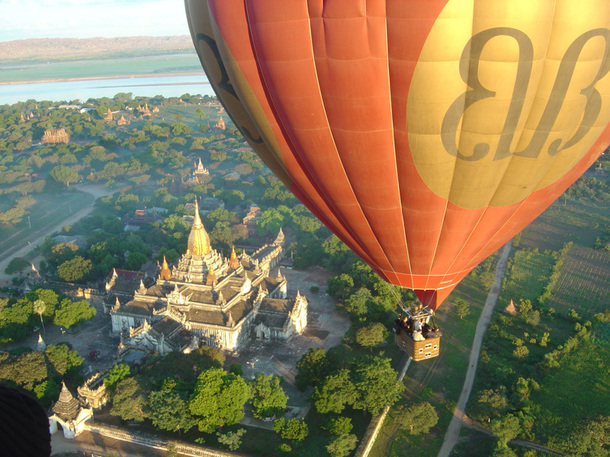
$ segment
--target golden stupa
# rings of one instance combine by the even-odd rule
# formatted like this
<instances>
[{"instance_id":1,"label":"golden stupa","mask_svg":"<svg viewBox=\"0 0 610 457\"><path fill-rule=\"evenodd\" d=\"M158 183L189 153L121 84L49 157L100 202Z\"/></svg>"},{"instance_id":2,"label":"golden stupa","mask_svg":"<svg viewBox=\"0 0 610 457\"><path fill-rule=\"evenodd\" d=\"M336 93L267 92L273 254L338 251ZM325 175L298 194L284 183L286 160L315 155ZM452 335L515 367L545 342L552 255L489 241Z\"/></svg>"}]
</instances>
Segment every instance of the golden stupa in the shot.
<instances>
[{"instance_id":1,"label":"golden stupa","mask_svg":"<svg viewBox=\"0 0 610 457\"><path fill-rule=\"evenodd\" d=\"M172 278L171 270L169 268L165 255L163 257L163 261L162 268L160 274L160 279L167 280L171 280Z\"/></svg>"},{"instance_id":2,"label":"golden stupa","mask_svg":"<svg viewBox=\"0 0 610 457\"><path fill-rule=\"evenodd\" d=\"M209 236L203 226L199 213L198 203L195 200L195 219L188 238L188 251L191 255L204 256L210 251L210 241Z\"/></svg>"}]
</instances>

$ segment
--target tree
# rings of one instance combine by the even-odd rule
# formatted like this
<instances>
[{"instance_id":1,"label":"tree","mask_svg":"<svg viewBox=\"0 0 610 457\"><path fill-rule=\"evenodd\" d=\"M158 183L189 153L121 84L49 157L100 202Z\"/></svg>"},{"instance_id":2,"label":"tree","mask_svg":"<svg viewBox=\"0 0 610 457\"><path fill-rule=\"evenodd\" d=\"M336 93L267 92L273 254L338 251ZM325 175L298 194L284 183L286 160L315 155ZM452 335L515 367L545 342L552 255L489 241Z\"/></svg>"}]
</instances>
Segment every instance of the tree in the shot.
<instances>
[{"instance_id":1,"label":"tree","mask_svg":"<svg viewBox=\"0 0 610 457\"><path fill-rule=\"evenodd\" d=\"M57 270L59 278L67 282L73 282L81 280L87 277L92 268L91 260L85 259L81 256L77 256L72 259L65 262L58 266Z\"/></svg>"},{"instance_id":2,"label":"tree","mask_svg":"<svg viewBox=\"0 0 610 457\"><path fill-rule=\"evenodd\" d=\"M46 331L44 327L44 322L42 316L46 309L46 306L44 301L40 299L36 299L33 304L33 308L34 312L38 313L39 315L45 338L46 338Z\"/></svg>"},{"instance_id":3,"label":"tree","mask_svg":"<svg viewBox=\"0 0 610 457\"><path fill-rule=\"evenodd\" d=\"M309 432L307 424L302 420L294 418L287 421L283 418L281 418L273 422L273 427L276 432L284 439L288 439L294 441L300 441L304 440L307 436Z\"/></svg>"},{"instance_id":4,"label":"tree","mask_svg":"<svg viewBox=\"0 0 610 457\"><path fill-rule=\"evenodd\" d=\"M117 384L112 400L112 407L109 414L121 417L124 420L131 420L141 422L145 419L146 399L143 390L138 381L134 378L130 377L122 380Z\"/></svg>"},{"instance_id":5,"label":"tree","mask_svg":"<svg viewBox=\"0 0 610 457\"><path fill-rule=\"evenodd\" d=\"M260 236L276 236L279 230L285 223L284 216L276 208L272 208L266 210L262 212L260 218L256 222L257 231Z\"/></svg>"},{"instance_id":6,"label":"tree","mask_svg":"<svg viewBox=\"0 0 610 457\"><path fill-rule=\"evenodd\" d=\"M50 363L58 374L63 378L67 374L72 374L77 373L81 369L84 358L77 353L79 352L70 349L66 344L60 344L58 345L49 345L46 350L45 354L46 354Z\"/></svg>"},{"instance_id":7,"label":"tree","mask_svg":"<svg viewBox=\"0 0 610 457\"><path fill-rule=\"evenodd\" d=\"M513 354L515 357L520 359L523 358L527 357L529 354L529 349L524 345L520 346L519 346L514 349Z\"/></svg>"},{"instance_id":8,"label":"tree","mask_svg":"<svg viewBox=\"0 0 610 457\"><path fill-rule=\"evenodd\" d=\"M470 314L470 307L468 303L464 300L462 299L456 299L454 303L454 314L458 316L461 320L462 319Z\"/></svg>"},{"instance_id":9,"label":"tree","mask_svg":"<svg viewBox=\"0 0 610 457\"><path fill-rule=\"evenodd\" d=\"M244 417L243 406L250 397L250 390L243 378L227 373L222 368L211 368L201 373L198 377L194 392L189 399L189 407L191 414L197 417L198 430L209 433L224 425L231 425L236 423Z\"/></svg>"},{"instance_id":10,"label":"tree","mask_svg":"<svg viewBox=\"0 0 610 457\"><path fill-rule=\"evenodd\" d=\"M319 385L315 387L312 397L317 411L322 414L332 412L338 414L342 412L346 405L353 405L358 395L358 392L355 387L350 378L350 372L346 369L341 369L325 378Z\"/></svg>"},{"instance_id":11,"label":"tree","mask_svg":"<svg viewBox=\"0 0 610 457\"><path fill-rule=\"evenodd\" d=\"M220 444L224 446L231 451L236 451L242 445L241 437L246 433L246 429L238 429L237 431L233 432L230 431L224 434L217 432L218 440Z\"/></svg>"},{"instance_id":12,"label":"tree","mask_svg":"<svg viewBox=\"0 0 610 457\"><path fill-rule=\"evenodd\" d=\"M280 385L280 378L271 374L267 375L258 372L252 386L252 397L251 402L254 417L262 419L269 418L280 414L285 410L288 399Z\"/></svg>"},{"instance_id":13,"label":"tree","mask_svg":"<svg viewBox=\"0 0 610 457\"><path fill-rule=\"evenodd\" d=\"M355 387L359 394L358 398L354 404L354 408L368 410L372 415L376 415L384 406L393 404L399 399L404 386L401 382L396 379L397 375L396 371L390 366L390 359L378 357L367 357L362 358L357 362L353 372L353 378Z\"/></svg>"},{"instance_id":14,"label":"tree","mask_svg":"<svg viewBox=\"0 0 610 457\"><path fill-rule=\"evenodd\" d=\"M480 411L479 415L488 422L495 417L500 417L506 413L508 406L508 400L506 396L506 389L503 385L494 390L490 389L483 390L478 400L476 409Z\"/></svg>"},{"instance_id":15,"label":"tree","mask_svg":"<svg viewBox=\"0 0 610 457\"><path fill-rule=\"evenodd\" d=\"M113 391L118 383L130 375L130 369L128 365L123 363L123 364L116 365L109 370L108 374L104 380L104 384L109 391Z\"/></svg>"},{"instance_id":16,"label":"tree","mask_svg":"<svg viewBox=\"0 0 610 457\"><path fill-rule=\"evenodd\" d=\"M355 339L358 344L363 347L372 347L377 346L384 342L387 336L387 331L384 325L380 323L374 323L364 327L357 330Z\"/></svg>"},{"instance_id":17,"label":"tree","mask_svg":"<svg viewBox=\"0 0 610 457\"><path fill-rule=\"evenodd\" d=\"M351 451L356 447L358 440L356 435L350 434L343 434L333 439L326 447L327 451L331 457L344 457L350 454Z\"/></svg>"},{"instance_id":18,"label":"tree","mask_svg":"<svg viewBox=\"0 0 610 457\"><path fill-rule=\"evenodd\" d=\"M519 418L511 414L507 414L507 415L501 418L497 419L493 419L490 424L490 427L493 433L497 436L499 440L505 444L509 441L513 439L518 436L521 431L521 427L520 423Z\"/></svg>"},{"instance_id":19,"label":"tree","mask_svg":"<svg viewBox=\"0 0 610 457\"><path fill-rule=\"evenodd\" d=\"M350 417L338 416L332 416L328 417L322 426L323 429L334 435L338 435L349 434L353 427Z\"/></svg>"},{"instance_id":20,"label":"tree","mask_svg":"<svg viewBox=\"0 0 610 457\"><path fill-rule=\"evenodd\" d=\"M148 399L150 410L149 416L154 426L160 429L171 431L187 431L196 424L196 420L190 413L187 402L177 393L170 390L152 391Z\"/></svg>"},{"instance_id":21,"label":"tree","mask_svg":"<svg viewBox=\"0 0 610 457\"><path fill-rule=\"evenodd\" d=\"M67 186L71 183L77 182L79 178L77 172L70 168L62 165L54 167L51 171L50 175L56 182L64 184Z\"/></svg>"},{"instance_id":22,"label":"tree","mask_svg":"<svg viewBox=\"0 0 610 457\"><path fill-rule=\"evenodd\" d=\"M408 431L411 435L427 434L431 428L435 426L438 421L438 415L432 405L426 401L409 406L403 405L396 409L396 415L397 424L402 428Z\"/></svg>"},{"instance_id":23,"label":"tree","mask_svg":"<svg viewBox=\"0 0 610 457\"><path fill-rule=\"evenodd\" d=\"M140 252L130 252L126 259L125 268L134 271L140 270L141 266L145 263L147 259L146 255L145 255Z\"/></svg>"},{"instance_id":24,"label":"tree","mask_svg":"<svg viewBox=\"0 0 610 457\"><path fill-rule=\"evenodd\" d=\"M0 354L0 379L11 382L29 391L33 391L35 385L44 381L49 377L47 363L43 354L38 352L27 352L15 358L11 358L7 353L3 358Z\"/></svg>"},{"instance_id":25,"label":"tree","mask_svg":"<svg viewBox=\"0 0 610 457\"><path fill-rule=\"evenodd\" d=\"M81 322L92 318L97 313L95 309L89 305L87 301L83 300L77 302L73 302L68 299L63 299L55 314L54 320L54 324L68 328Z\"/></svg>"},{"instance_id":26,"label":"tree","mask_svg":"<svg viewBox=\"0 0 610 457\"><path fill-rule=\"evenodd\" d=\"M370 306L374 301L371 293L369 289L361 287L347 299L342 303L342 306L347 312L356 317L365 315L368 311Z\"/></svg>"},{"instance_id":27,"label":"tree","mask_svg":"<svg viewBox=\"0 0 610 457\"><path fill-rule=\"evenodd\" d=\"M350 275L346 274L340 274L342 275L330 277L327 282L327 291L330 296L339 300L344 300L348 298L351 294L353 290L354 285L354 281Z\"/></svg>"},{"instance_id":28,"label":"tree","mask_svg":"<svg viewBox=\"0 0 610 457\"><path fill-rule=\"evenodd\" d=\"M491 456L492 457L518 457L518 454L513 451L508 445L500 441L498 441L495 447Z\"/></svg>"},{"instance_id":29,"label":"tree","mask_svg":"<svg viewBox=\"0 0 610 457\"><path fill-rule=\"evenodd\" d=\"M330 367L327 359L325 350L322 348L310 348L301 358L297 363L296 366L298 373L295 378L295 384L298 389L303 391L309 386L315 386L322 380L323 380L330 371Z\"/></svg>"},{"instance_id":30,"label":"tree","mask_svg":"<svg viewBox=\"0 0 610 457\"><path fill-rule=\"evenodd\" d=\"M25 259L20 257L14 257L9 263L6 268L4 272L8 275L10 275L22 272L25 269L31 266L31 263Z\"/></svg>"}]
</instances>

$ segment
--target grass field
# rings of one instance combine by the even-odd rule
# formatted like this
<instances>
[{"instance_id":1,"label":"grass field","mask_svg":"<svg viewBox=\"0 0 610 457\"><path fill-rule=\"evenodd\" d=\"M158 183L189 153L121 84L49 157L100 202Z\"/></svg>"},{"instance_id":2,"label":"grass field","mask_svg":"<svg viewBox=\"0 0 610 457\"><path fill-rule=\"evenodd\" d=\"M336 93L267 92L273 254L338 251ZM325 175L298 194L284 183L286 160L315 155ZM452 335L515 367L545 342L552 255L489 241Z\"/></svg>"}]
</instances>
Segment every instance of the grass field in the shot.
<instances>
[{"instance_id":1,"label":"grass field","mask_svg":"<svg viewBox=\"0 0 610 457\"><path fill-rule=\"evenodd\" d=\"M529 299L533 304L542 293L544 288L548 283L549 279L555 260L551 254L536 251L519 249L512 254L506 274L499 300L499 304L504 307L509 303L511 299L516 303L521 299Z\"/></svg>"},{"instance_id":2,"label":"grass field","mask_svg":"<svg viewBox=\"0 0 610 457\"><path fill-rule=\"evenodd\" d=\"M55 62L36 64L7 65L0 69L0 81L7 82L18 82L78 78L88 78L111 77L135 75L147 75L151 76L176 73L184 73L203 74L202 67L195 53L187 54L148 56L65 62Z\"/></svg>"},{"instance_id":3,"label":"grass field","mask_svg":"<svg viewBox=\"0 0 610 457\"><path fill-rule=\"evenodd\" d=\"M571 435L582 420L600 415L608 415L608 398L610 398L610 378L607 371L610 366L610 346L598 344L589 340L584 340L577 349L562 358L560 368L552 371L542 379L540 390L532 392L532 401L540 407L534 427L536 435L542 438L548 437L549 430L554 432L554 436Z\"/></svg>"},{"instance_id":4,"label":"grass field","mask_svg":"<svg viewBox=\"0 0 610 457\"><path fill-rule=\"evenodd\" d=\"M604 228L610 226L610 209L606 205L580 199L571 199L562 197L522 231L521 246L532 249L536 248L542 251L548 250L555 251L560 250L564 244L570 241L582 246L593 246L597 237L603 232Z\"/></svg>"},{"instance_id":5,"label":"grass field","mask_svg":"<svg viewBox=\"0 0 610 457\"><path fill-rule=\"evenodd\" d=\"M558 281L554 289L549 305L553 307L559 312L566 313L570 308L574 308L583 317L592 315L603 311L610 306L610 252L575 245L569 252Z\"/></svg>"}]
</instances>

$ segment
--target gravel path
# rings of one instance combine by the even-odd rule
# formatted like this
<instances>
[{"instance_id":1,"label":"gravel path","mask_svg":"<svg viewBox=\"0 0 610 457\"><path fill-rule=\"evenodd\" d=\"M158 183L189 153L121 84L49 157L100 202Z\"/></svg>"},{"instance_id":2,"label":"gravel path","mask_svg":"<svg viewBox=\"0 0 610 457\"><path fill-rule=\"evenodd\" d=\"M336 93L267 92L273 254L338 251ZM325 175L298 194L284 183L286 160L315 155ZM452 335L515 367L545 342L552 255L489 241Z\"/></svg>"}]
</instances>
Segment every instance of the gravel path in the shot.
<instances>
[{"instance_id":1,"label":"gravel path","mask_svg":"<svg viewBox=\"0 0 610 457\"><path fill-rule=\"evenodd\" d=\"M495 282L490 291L477 325L472 348L469 360L469 365L462 390L450 424L445 435L443 444L439 452L438 457L449 457L453 448L458 441L466 406L472 389L472 385L475 377L483 337L491 320L494 307L498 298L507 263L508 258L512 245L512 241L509 241L504 247L496 267L495 276Z\"/></svg>"}]
</instances>

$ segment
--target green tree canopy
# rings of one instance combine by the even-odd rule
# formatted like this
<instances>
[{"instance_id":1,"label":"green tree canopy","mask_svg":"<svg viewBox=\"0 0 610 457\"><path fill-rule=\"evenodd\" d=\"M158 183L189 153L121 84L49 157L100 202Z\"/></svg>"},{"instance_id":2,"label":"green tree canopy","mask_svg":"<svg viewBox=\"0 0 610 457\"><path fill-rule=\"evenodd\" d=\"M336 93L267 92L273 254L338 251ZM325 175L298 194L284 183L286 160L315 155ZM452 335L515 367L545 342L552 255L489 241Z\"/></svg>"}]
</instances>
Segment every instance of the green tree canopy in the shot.
<instances>
[{"instance_id":1,"label":"green tree canopy","mask_svg":"<svg viewBox=\"0 0 610 457\"><path fill-rule=\"evenodd\" d=\"M242 445L241 437L246 433L246 429L239 429L234 432L230 431L226 433L221 433L217 432L218 440L219 443L231 451L236 451Z\"/></svg>"},{"instance_id":2,"label":"green tree canopy","mask_svg":"<svg viewBox=\"0 0 610 457\"><path fill-rule=\"evenodd\" d=\"M492 420L490 426L491 429L501 442L505 444L509 441L517 437L521 431L521 425L518 417L511 414L508 414L500 418Z\"/></svg>"},{"instance_id":3,"label":"green tree canopy","mask_svg":"<svg viewBox=\"0 0 610 457\"><path fill-rule=\"evenodd\" d=\"M74 282L86 279L92 268L92 262L88 259L86 259L81 256L75 256L73 259L66 261L57 267L58 277L64 281L69 282Z\"/></svg>"},{"instance_id":4,"label":"green tree canopy","mask_svg":"<svg viewBox=\"0 0 610 457\"><path fill-rule=\"evenodd\" d=\"M97 313L95 308L91 307L88 302L84 300L73 302L68 299L63 299L55 314L54 320L54 324L68 328L81 322L92 318Z\"/></svg>"},{"instance_id":5,"label":"green tree canopy","mask_svg":"<svg viewBox=\"0 0 610 457\"><path fill-rule=\"evenodd\" d=\"M198 430L209 433L224 425L231 425L236 423L244 417L244 405L250 397L250 389L243 378L227 373L222 368L211 368L201 373L198 377L194 392L189 401L189 408L192 415L197 417Z\"/></svg>"},{"instance_id":6,"label":"green tree canopy","mask_svg":"<svg viewBox=\"0 0 610 457\"><path fill-rule=\"evenodd\" d=\"M263 373L257 373L256 377L252 385L252 396L251 403L254 417L262 419L272 417L281 414L285 409L287 404L288 398L280 385L280 378L271 374L267 375Z\"/></svg>"},{"instance_id":7,"label":"green tree canopy","mask_svg":"<svg viewBox=\"0 0 610 457\"><path fill-rule=\"evenodd\" d=\"M454 311L453 311L455 315L462 319L470 314L470 307L468 303L464 300L462 299L456 299L454 302Z\"/></svg>"},{"instance_id":8,"label":"green tree canopy","mask_svg":"<svg viewBox=\"0 0 610 457\"><path fill-rule=\"evenodd\" d=\"M104 383L109 391L113 391L118 383L122 380L126 378L130 375L130 367L126 364L122 363L114 366L109 370L108 374L104 380Z\"/></svg>"},{"instance_id":9,"label":"green tree canopy","mask_svg":"<svg viewBox=\"0 0 610 457\"><path fill-rule=\"evenodd\" d=\"M301 358L296 365L298 372L295 378L295 384L298 389L303 391L309 386L315 386L329 374L330 368L324 348L310 348Z\"/></svg>"},{"instance_id":10,"label":"green tree canopy","mask_svg":"<svg viewBox=\"0 0 610 457\"><path fill-rule=\"evenodd\" d=\"M338 414L342 412L346 405L353 405L358 395L358 392L351 379L349 370L345 369L341 369L326 377L319 385L315 387L312 397L317 411L322 414L331 412Z\"/></svg>"},{"instance_id":11,"label":"green tree canopy","mask_svg":"<svg viewBox=\"0 0 610 457\"><path fill-rule=\"evenodd\" d=\"M109 414L121 417L124 420L131 420L141 422L147 417L145 412L147 401L143 390L139 382L135 378L131 377L122 380L117 384L112 400L112 407Z\"/></svg>"},{"instance_id":12,"label":"green tree canopy","mask_svg":"<svg viewBox=\"0 0 610 457\"><path fill-rule=\"evenodd\" d=\"M355 338L357 343L358 344L363 347L372 347L377 346L384 342L388 334L388 332L384 325L380 323L373 323L368 325L357 330Z\"/></svg>"},{"instance_id":13,"label":"green tree canopy","mask_svg":"<svg viewBox=\"0 0 610 457\"><path fill-rule=\"evenodd\" d=\"M69 348L66 344L61 344L57 345L49 345L45 351L49 361L55 370L62 378L67 374L76 374L81 369L84 358L79 355L77 351L71 350Z\"/></svg>"},{"instance_id":14,"label":"green tree canopy","mask_svg":"<svg viewBox=\"0 0 610 457\"><path fill-rule=\"evenodd\" d=\"M152 391L148 398L149 406L150 411L148 415L154 426L160 429L171 431L187 431L196 424L196 420L190 413L187 401L177 393L170 390Z\"/></svg>"},{"instance_id":15,"label":"green tree canopy","mask_svg":"<svg viewBox=\"0 0 610 457\"><path fill-rule=\"evenodd\" d=\"M373 305L374 302L372 294L368 288L361 287L348 297L341 305L347 312L353 316L357 317L365 315L369 311L369 307Z\"/></svg>"},{"instance_id":16,"label":"green tree canopy","mask_svg":"<svg viewBox=\"0 0 610 457\"><path fill-rule=\"evenodd\" d=\"M344 300L348 298L351 294L353 290L354 285L354 281L350 275L344 273L338 276L334 276L329 278L327 284L327 291L329 295L339 300Z\"/></svg>"},{"instance_id":17,"label":"green tree canopy","mask_svg":"<svg viewBox=\"0 0 610 457\"><path fill-rule=\"evenodd\" d=\"M30 262L25 259L20 257L17 257L10 260L4 272L9 275L22 272L25 269L30 267Z\"/></svg>"},{"instance_id":18,"label":"green tree canopy","mask_svg":"<svg viewBox=\"0 0 610 457\"><path fill-rule=\"evenodd\" d=\"M301 441L305 439L309 433L308 425L302 420L294 418L287 421L283 418L281 418L273 422L273 427L276 432L284 439L288 439L294 441Z\"/></svg>"},{"instance_id":19,"label":"green tree canopy","mask_svg":"<svg viewBox=\"0 0 610 457\"><path fill-rule=\"evenodd\" d=\"M64 184L67 186L71 183L77 182L79 178L78 173L72 169L62 165L60 165L55 167L51 170L50 175L56 182Z\"/></svg>"},{"instance_id":20,"label":"green tree canopy","mask_svg":"<svg viewBox=\"0 0 610 457\"><path fill-rule=\"evenodd\" d=\"M354 384L358 393L358 399L354 405L355 408L368 410L373 415L378 414L381 409L387 405L392 405L399 399L404 386L401 382L396 379L397 375L396 371L390 366L390 359L378 357L364 357L357 361L353 373Z\"/></svg>"},{"instance_id":21,"label":"green tree canopy","mask_svg":"<svg viewBox=\"0 0 610 457\"><path fill-rule=\"evenodd\" d=\"M350 433L353 427L350 417L338 416L329 416L325 421L322 428L326 430L330 433L334 435L341 435Z\"/></svg>"},{"instance_id":22,"label":"green tree canopy","mask_svg":"<svg viewBox=\"0 0 610 457\"><path fill-rule=\"evenodd\" d=\"M431 428L437 424L438 420L438 415L432 405L427 402L422 402L410 405L403 405L397 408L395 412L396 421L399 426L407 431L412 435L427 434Z\"/></svg>"},{"instance_id":23,"label":"green tree canopy","mask_svg":"<svg viewBox=\"0 0 610 457\"><path fill-rule=\"evenodd\" d=\"M331 457L346 457L356 447L358 440L356 435L350 434L344 434L338 436L331 441L326 447L327 451Z\"/></svg>"}]
</instances>

